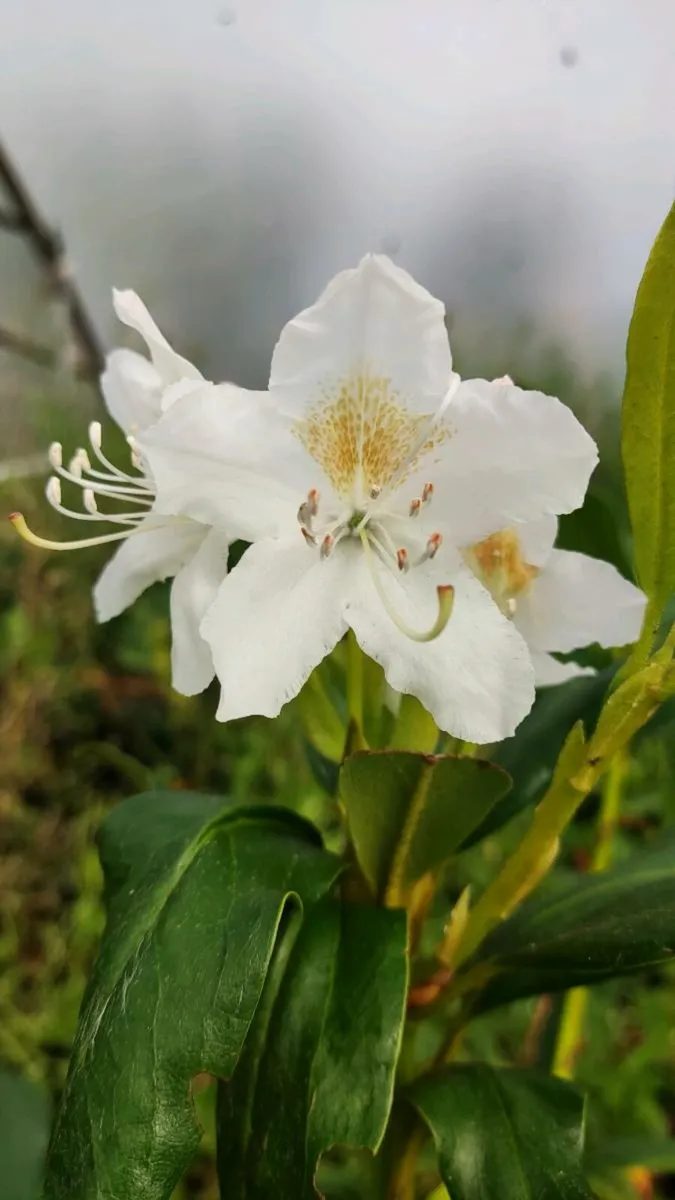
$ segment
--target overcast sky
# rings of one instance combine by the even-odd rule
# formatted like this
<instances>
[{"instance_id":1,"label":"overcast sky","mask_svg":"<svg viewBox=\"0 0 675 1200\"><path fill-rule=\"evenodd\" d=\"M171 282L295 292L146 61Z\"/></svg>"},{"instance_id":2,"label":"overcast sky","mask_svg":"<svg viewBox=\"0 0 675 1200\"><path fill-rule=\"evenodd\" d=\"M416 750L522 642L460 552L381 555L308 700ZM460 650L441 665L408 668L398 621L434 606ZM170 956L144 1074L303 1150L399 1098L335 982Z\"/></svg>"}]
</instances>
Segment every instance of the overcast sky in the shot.
<instances>
[{"instance_id":1,"label":"overcast sky","mask_svg":"<svg viewBox=\"0 0 675 1200\"><path fill-rule=\"evenodd\" d=\"M589 370L604 366L620 377L626 325L643 262L675 189L675 5L671 0L409 0L110 0L0 0L0 135L13 151L41 204L61 226L90 305L109 342L116 336L109 303L110 285L136 287L181 346L201 351L208 371L259 385L282 322L313 298L331 274L370 249L385 249L445 300L453 313L458 338L495 352L523 319L533 323L536 343L557 339ZM0 317L27 322L35 297L19 251L5 237L0 245Z\"/></svg>"}]
</instances>

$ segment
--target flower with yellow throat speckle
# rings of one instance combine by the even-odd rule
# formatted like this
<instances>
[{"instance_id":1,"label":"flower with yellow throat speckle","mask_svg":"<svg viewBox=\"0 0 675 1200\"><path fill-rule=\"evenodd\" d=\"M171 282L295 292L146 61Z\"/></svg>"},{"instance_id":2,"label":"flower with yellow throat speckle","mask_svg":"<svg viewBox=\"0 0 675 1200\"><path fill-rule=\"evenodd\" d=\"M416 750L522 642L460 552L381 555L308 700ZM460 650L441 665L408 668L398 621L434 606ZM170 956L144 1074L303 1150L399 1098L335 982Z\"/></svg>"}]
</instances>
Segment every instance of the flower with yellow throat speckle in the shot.
<instances>
[{"instance_id":1,"label":"flower with yellow throat speckle","mask_svg":"<svg viewBox=\"0 0 675 1200\"><path fill-rule=\"evenodd\" d=\"M555 517L550 516L493 534L465 550L465 557L505 615L512 619L529 646L535 671L535 681L538 686L558 684L580 675L595 673L572 662L561 663L552 654L570 652L595 643L608 648L632 644L639 637L646 606L646 595L622 576L613 565L578 552L554 549L558 523Z\"/></svg>"},{"instance_id":2,"label":"flower with yellow throat speckle","mask_svg":"<svg viewBox=\"0 0 675 1200\"><path fill-rule=\"evenodd\" d=\"M555 399L502 382L462 381L453 373L442 304L387 258L371 255L334 278L316 304L289 322L282 332L272 360L268 405L252 398L236 438L217 388L177 401L140 443L156 478L162 510L195 518L253 543L222 585L202 624L222 687L221 720L257 713L272 716L299 690L311 672L350 627L365 653L381 663L393 689L417 695L443 729L473 742L491 742L512 734L534 699L533 673L525 641L465 561L460 548L510 524L573 509L581 503L597 457L595 445L570 411Z\"/></svg>"}]
</instances>

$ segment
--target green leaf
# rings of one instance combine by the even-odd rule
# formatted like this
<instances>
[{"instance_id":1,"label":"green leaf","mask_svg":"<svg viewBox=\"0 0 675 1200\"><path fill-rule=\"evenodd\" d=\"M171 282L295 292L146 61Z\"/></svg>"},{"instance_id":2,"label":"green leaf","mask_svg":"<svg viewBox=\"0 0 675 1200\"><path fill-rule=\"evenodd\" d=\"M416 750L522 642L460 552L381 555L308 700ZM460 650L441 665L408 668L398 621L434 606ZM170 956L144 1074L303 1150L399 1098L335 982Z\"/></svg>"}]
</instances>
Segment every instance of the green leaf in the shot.
<instances>
[{"instance_id":1,"label":"green leaf","mask_svg":"<svg viewBox=\"0 0 675 1200\"><path fill-rule=\"evenodd\" d=\"M466 968L468 972L479 963L478 971L492 976L479 998L480 1011L521 997L591 984L641 970L671 960L675 952L675 841L672 837L653 849L633 857L622 867L595 876L581 877L528 899L516 913L491 932Z\"/></svg>"},{"instance_id":2,"label":"green leaf","mask_svg":"<svg viewBox=\"0 0 675 1200\"><path fill-rule=\"evenodd\" d=\"M128 1200L167 1200L192 1157L200 1138L190 1096L190 1081L201 1071L228 1078L233 1073L259 999L285 909L313 903L331 888L340 864L321 849L314 829L288 811L229 807L219 798L182 793L142 795L119 806L103 825L99 847L106 881L107 927L83 1003L70 1069L50 1148L47 1171L46 1200Z\"/></svg>"},{"instance_id":3,"label":"green leaf","mask_svg":"<svg viewBox=\"0 0 675 1200\"><path fill-rule=\"evenodd\" d=\"M47 1096L41 1087L13 1072L2 1070L0 1074L0 1176L3 1200L38 1200L41 1194L44 1157L49 1134L49 1104Z\"/></svg>"},{"instance_id":4,"label":"green leaf","mask_svg":"<svg viewBox=\"0 0 675 1200\"><path fill-rule=\"evenodd\" d=\"M622 410L622 449L630 514L634 538L634 551L639 581L652 600L658 616L675 587L675 378L675 204L663 224L652 249L637 294L627 342L627 371Z\"/></svg>"},{"instance_id":5,"label":"green leaf","mask_svg":"<svg viewBox=\"0 0 675 1200\"><path fill-rule=\"evenodd\" d=\"M314 1182L319 1158L328 1148L339 1146L377 1150L384 1135L392 1099L396 1064L402 1035L407 993L406 917L403 912L343 905L327 900L314 909L300 929L290 952L284 944L269 976L261 1005L233 1080L220 1086L218 1115L219 1173L222 1195L229 1200L268 1200L272 1196L309 1200L317 1195Z\"/></svg>"},{"instance_id":6,"label":"green leaf","mask_svg":"<svg viewBox=\"0 0 675 1200\"><path fill-rule=\"evenodd\" d=\"M393 750L404 750L427 754L433 753L439 740L439 730L433 718L416 697L405 693L401 698L399 711L396 720L389 748Z\"/></svg>"},{"instance_id":7,"label":"green leaf","mask_svg":"<svg viewBox=\"0 0 675 1200\"><path fill-rule=\"evenodd\" d=\"M610 562L625 576L631 576L631 563L621 533L627 529L628 521L623 494L618 491L606 496L589 490L581 508L560 517L556 548L575 551Z\"/></svg>"},{"instance_id":8,"label":"green leaf","mask_svg":"<svg viewBox=\"0 0 675 1200\"><path fill-rule=\"evenodd\" d=\"M583 1101L577 1090L567 1083L527 1070L498 1070L482 1064L457 1065L417 1083L409 1096L429 1127L438 1152L440 1173L453 1200L486 1200L493 1197L506 1200L589 1200L591 1194L582 1174L583 1122Z\"/></svg>"},{"instance_id":9,"label":"green leaf","mask_svg":"<svg viewBox=\"0 0 675 1200\"><path fill-rule=\"evenodd\" d=\"M592 1154L587 1155L588 1170L598 1174L602 1171L640 1166L657 1173L675 1172L675 1138L626 1137L604 1145L594 1150Z\"/></svg>"},{"instance_id":10,"label":"green leaf","mask_svg":"<svg viewBox=\"0 0 675 1200\"><path fill-rule=\"evenodd\" d=\"M359 864L375 895L382 897L394 879L399 888L404 889L451 857L511 786L506 772L490 763L475 758L438 757L398 751L356 753L345 761L340 774L340 797L346 813Z\"/></svg>"}]
</instances>

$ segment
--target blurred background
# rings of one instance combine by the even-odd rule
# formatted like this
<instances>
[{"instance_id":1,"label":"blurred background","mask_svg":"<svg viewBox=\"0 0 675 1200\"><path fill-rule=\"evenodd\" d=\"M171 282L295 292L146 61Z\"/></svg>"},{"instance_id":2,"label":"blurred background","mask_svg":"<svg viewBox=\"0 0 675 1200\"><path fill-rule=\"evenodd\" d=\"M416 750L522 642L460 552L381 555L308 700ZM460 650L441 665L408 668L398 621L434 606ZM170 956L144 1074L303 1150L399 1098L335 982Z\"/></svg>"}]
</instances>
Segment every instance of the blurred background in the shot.
<instances>
[{"instance_id":1,"label":"blurred background","mask_svg":"<svg viewBox=\"0 0 675 1200\"><path fill-rule=\"evenodd\" d=\"M331 275L373 249L389 254L446 302L456 364L464 373L503 374L553 391L575 406L605 451L585 517L563 532L569 544L612 559L629 572L627 526L617 466L617 421L627 323L646 256L675 192L675 6L668 0L407 0L123 0L96 6L81 0L0 2L0 395L0 486L4 511L24 507L37 527L65 536L40 502L44 448L53 436L72 449L84 440L87 419L103 415L94 380L102 351L125 340L111 312L110 287L133 287L142 295L169 339L211 376L264 387L272 348L283 322L312 300ZM277 796L312 813L318 786L291 736L292 717L220 728L213 723L214 695L187 702L169 691L166 595L159 587L110 627L93 626L89 590L105 555L49 556L16 543L8 530L0 536L0 1049L0 1127L11 1132L0 1145L2 1200L33 1200L49 1106L62 1083L81 993L103 920L93 834L105 810L121 796L159 785L226 789L249 799ZM665 1138L670 1132L675 991L661 982L648 992L633 982L598 991L593 1047L578 1067L581 1080L598 1088L598 1127ZM663 733L634 764L635 822L667 816L671 766ZM533 1020L522 1004L489 1044L508 1057ZM623 1175L613 1196L649 1194L653 1176L643 1165L641 1177ZM207 1152L185 1194L213 1195L213 1177Z\"/></svg>"}]
</instances>

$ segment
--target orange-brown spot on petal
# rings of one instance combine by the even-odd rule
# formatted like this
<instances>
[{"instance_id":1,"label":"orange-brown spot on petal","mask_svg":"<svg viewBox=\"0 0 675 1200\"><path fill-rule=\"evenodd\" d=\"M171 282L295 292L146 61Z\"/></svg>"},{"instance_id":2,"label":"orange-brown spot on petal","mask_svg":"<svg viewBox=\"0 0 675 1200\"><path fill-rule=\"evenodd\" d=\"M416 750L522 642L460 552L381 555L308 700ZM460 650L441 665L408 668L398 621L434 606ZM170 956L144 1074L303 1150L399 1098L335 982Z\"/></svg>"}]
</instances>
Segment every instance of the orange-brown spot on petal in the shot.
<instances>
[{"instance_id":1,"label":"orange-brown spot on petal","mask_svg":"<svg viewBox=\"0 0 675 1200\"><path fill-rule=\"evenodd\" d=\"M527 563L523 555L519 539L513 530L507 529L494 534L475 544L466 553L466 558L497 604L508 615L512 615L518 596L525 592L539 573L539 569Z\"/></svg>"}]
</instances>

